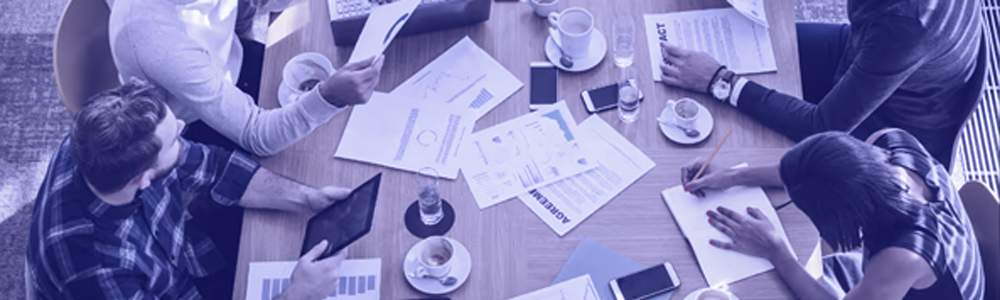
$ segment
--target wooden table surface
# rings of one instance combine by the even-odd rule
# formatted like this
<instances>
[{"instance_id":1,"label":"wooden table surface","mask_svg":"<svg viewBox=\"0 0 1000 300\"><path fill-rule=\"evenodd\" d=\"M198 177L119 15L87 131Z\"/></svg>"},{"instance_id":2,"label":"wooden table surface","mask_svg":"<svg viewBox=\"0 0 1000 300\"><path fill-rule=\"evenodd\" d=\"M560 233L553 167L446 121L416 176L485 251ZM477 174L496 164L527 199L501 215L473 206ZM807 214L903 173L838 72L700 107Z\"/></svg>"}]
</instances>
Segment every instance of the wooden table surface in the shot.
<instances>
[{"instance_id":1,"label":"wooden table surface","mask_svg":"<svg viewBox=\"0 0 1000 300\"><path fill-rule=\"evenodd\" d=\"M681 234L658 192L680 183L679 167L698 156L706 157L728 129L734 132L715 159L722 165L743 162L757 164L776 161L792 142L734 109L702 95L671 88L652 80L641 14L725 7L725 0L561 0L560 8L580 6L594 13L598 29L608 36L615 12L633 13L637 25L635 61L644 98L637 123L627 124L620 122L614 109L598 114L654 161L658 165L565 236L560 238L516 198L480 211L464 179L441 182L441 194L456 208L456 224L446 235L463 243L470 252L474 263L468 282L446 296L452 299L505 299L549 286L582 237L588 237L646 266L672 261L683 283L674 299L706 285L691 248ZM413 174L375 165L333 158L350 113L347 109L301 141L274 156L259 159L265 167L313 186L336 185L353 188L378 172L385 172L373 231L350 247L349 258L382 258L382 299L399 299L424 296L408 285L402 271L403 256L419 240L404 229L403 214L416 197ZM527 5L515 2L493 2L490 20L476 25L398 38L388 47L378 91L389 92L466 35L526 85L476 122L475 132L528 113L529 62L546 60L543 49L548 23L535 15ZM326 0L304 0L283 12L270 26L262 78L260 104L266 108L277 107L277 92L283 66L291 57L302 52L323 52L338 68L346 62L353 48L333 46ZM233 299L244 299L249 262L297 260L308 216L276 211L246 210ZM753 80L791 95L801 95L792 0L766 0L769 25L778 71L749 77ZM705 142L686 147L669 141L659 131L655 119L668 100L690 96L708 108L716 121L713 133ZM560 72L559 91L578 123L589 116L578 96L581 91L616 81L618 73L609 53L598 67L583 73ZM792 205L777 212L800 261L815 270L818 266L818 234L805 215ZM742 299L792 298L790 293L776 273L772 271L737 282L729 287ZM772 203L784 203L789 197L781 190L768 190Z\"/></svg>"}]
</instances>

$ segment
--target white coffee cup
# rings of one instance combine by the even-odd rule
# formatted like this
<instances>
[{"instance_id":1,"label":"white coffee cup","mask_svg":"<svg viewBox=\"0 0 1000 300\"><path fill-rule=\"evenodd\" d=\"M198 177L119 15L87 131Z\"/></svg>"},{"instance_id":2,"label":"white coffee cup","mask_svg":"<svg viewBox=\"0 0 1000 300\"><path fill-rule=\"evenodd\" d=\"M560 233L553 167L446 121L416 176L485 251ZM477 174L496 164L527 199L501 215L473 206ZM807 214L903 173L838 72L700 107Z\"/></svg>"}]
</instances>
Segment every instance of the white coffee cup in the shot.
<instances>
[{"instance_id":1,"label":"white coffee cup","mask_svg":"<svg viewBox=\"0 0 1000 300\"><path fill-rule=\"evenodd\" d=\"M537 16L544 18L548 17L550 14L558 11L558 4L559 0L520 0L521 2L526 3L532 8Z\"/></svg>"},{"instance_id":2,"label":"white coffee cup","mask_svg":"<svg viewBox=\"0 0 1000 300\"><path fill-rule=\"evenodd\" d=\"M560 12L554 12L548 15L548 20L553 27L548 28L554 40L562 49L564 53L572 58L578 59L586 57L589 51L591 38L595 23L593 15L588 11L582 8L577 7L573 7Z\"/></svg>"},{"instance_id":3,"label":"white coffee cup","mask_svg":"<svg viewBox=\"0 0 1000 300\"><path fill-rule=\"evenodd\" d=\"M696 122L700 115L700 106L693 100L689 98L682 98L678 100L668 100L667 105L674 119L674 122L678 125L685 128L695 128Z\"/></svg>"},{"instance_id":4,"label":"white coffee cup","mask_svg":"<svg viewBox=\"0 0 1000 300\"><path fill-rule=\"evenodd\" d=\"M454 253L454 247L448 240L440 236L432 236L420 241L416 259L417 263L415 274L420 277L443 277L449 274L451 270Z\"/></svg>"},{"instance_id":5,"label":"white coffee cup","mask_svg":"<svg viewBox=\"0 0 1000 300\"><path fill-rule=\"evenodd\" d=\"M286 106L296 101L300 95L316 87L336 71L328 58L322 54L313 52L306 52L297 55L288 61L283 68L282 76L282 83L279 89L279 102L282 106Z\"/></svg>"},{"instance_id":6,"label":"white coffee cup","mask_svg":"<svg viewBox=\"0 0 1000 300\"><path fill-rule=\"evenodd\" d=\"M733 299L732 294L727 291L719 289L712 288L708 288L703 290L698 296L696 300L729 300Z\"/></svg>"}]
</instances>

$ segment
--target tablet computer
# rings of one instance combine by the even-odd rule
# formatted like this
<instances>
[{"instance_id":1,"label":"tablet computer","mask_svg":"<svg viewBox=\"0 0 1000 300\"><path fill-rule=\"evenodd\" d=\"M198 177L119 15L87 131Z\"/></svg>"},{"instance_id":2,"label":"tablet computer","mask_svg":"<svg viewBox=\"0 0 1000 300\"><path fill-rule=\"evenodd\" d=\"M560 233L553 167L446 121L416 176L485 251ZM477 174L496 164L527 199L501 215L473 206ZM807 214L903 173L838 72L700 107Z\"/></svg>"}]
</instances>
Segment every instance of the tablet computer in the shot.
<instances>
[{"instance_id":1,"label":"tablet computer","mask_svg":"<svg viewBox=\"0 0 1000 300\"><path fill-rule=\"evenodd\" d=\"M303 255L324 239L328 241L328 246L318 259L324 259L336 253L362 237L371 231L378 193L382 174L380 173L354 189L345 199L336 202L314 216L309 220L306 230L303 246L301 251Z\"/></svg>"}]
</instances>

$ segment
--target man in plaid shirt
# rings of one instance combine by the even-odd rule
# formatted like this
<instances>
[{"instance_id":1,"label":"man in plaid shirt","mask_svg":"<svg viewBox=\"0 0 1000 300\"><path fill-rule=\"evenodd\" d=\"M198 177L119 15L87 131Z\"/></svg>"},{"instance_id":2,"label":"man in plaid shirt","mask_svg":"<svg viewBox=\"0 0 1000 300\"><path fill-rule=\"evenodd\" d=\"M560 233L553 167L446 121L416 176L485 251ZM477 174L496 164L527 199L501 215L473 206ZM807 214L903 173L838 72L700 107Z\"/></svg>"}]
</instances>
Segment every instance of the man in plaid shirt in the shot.
<instances>
[{"instance_id":1,"label":"man in plaid shirt","mask_svg":"<svg viewBox=\"0 0 1000 300\"><path fill-rule=\"evenodd\" d=\"M163 102L165 93L160 89L137 79L120 87L92 97L77 114L70 135L61 144L52 161L35 203L27 256L36 294L43 299L194 299L218 297L212 289L231 292L233 286L221 286L204 281L228 266L213 242L201 229L188 222L181 192L190 192L211 195L194 200L208 199L222 205L314 213L347 196L350 190L337 187L312 188L262 168L246 154L186 141L179 135L184 126ZM347 254L343 252L324 260L315 260L326 246L325 240L302 257L292 274L290 285L280 299L321 299L335 288L340 264Z\"/></svg>"}]
</instances>

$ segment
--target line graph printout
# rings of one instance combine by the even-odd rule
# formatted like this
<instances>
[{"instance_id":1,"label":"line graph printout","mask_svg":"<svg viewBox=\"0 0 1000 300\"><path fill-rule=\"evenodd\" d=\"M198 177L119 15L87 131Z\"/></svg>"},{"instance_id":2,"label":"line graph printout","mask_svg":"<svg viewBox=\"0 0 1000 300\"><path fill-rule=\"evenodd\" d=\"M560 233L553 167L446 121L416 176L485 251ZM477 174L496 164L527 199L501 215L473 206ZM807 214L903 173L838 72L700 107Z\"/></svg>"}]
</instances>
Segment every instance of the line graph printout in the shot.
<instances>
[{"instance_id":1,"label":"line graph printout","mask_svg":"<svg viewBox=\"0 0 1000 300\"><path fill-rule=\"evenodd\" d=\"M390 95L399 95L416 100L443 103L463 109L476 121L523 86L521 82L498 62L466 36L391 92Z\"/></svg>"},{"instance_id":2,"label":"line graph printout","mask_svg":"<svg viewBox=\"0 0 1000 300\"><path fill-rule=\"evenodd\" d=\"M380 299L381 275L381 258L363 259L344 260L340 268L340 277L334 290L325 299L362 300L375 300ZM298 261L272 261L270 262L250 262L247 287L246 300L270 300L275 298L288 288L292 271Z\"/></svg>"},{"instance_id":3,"label":"line graph printout","mask_svg":"<svg viewBox=\"0 0 1000 300\"><path fill-rule=\"evenodd\" d=\"M589 274L585 274L575 278L526 294L508 300L601 300L596 290L593 282Z\"/></svg>"}]
</instances>

